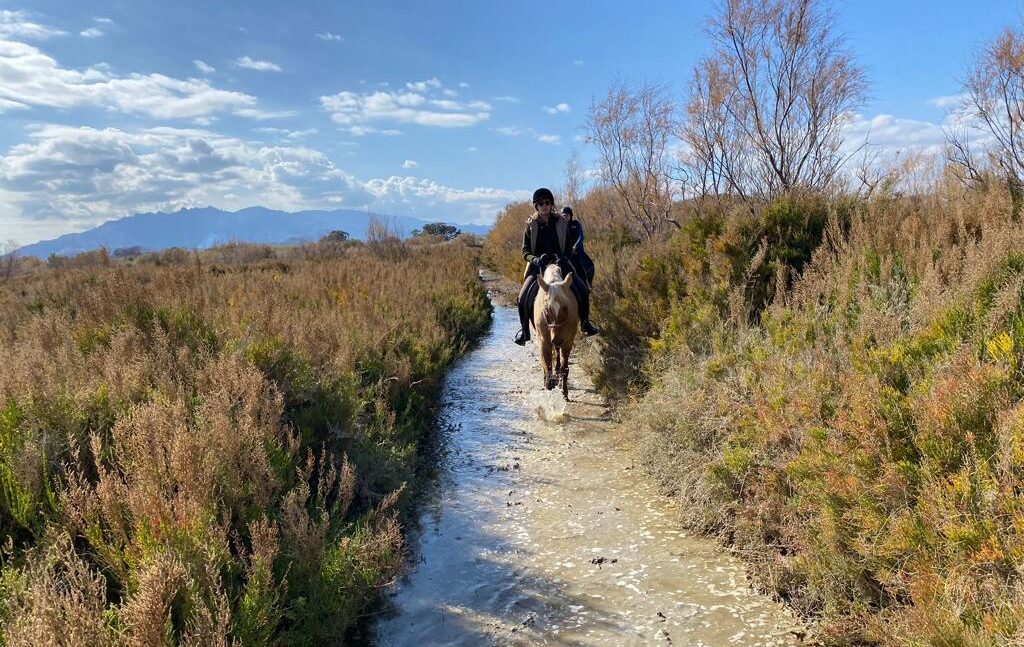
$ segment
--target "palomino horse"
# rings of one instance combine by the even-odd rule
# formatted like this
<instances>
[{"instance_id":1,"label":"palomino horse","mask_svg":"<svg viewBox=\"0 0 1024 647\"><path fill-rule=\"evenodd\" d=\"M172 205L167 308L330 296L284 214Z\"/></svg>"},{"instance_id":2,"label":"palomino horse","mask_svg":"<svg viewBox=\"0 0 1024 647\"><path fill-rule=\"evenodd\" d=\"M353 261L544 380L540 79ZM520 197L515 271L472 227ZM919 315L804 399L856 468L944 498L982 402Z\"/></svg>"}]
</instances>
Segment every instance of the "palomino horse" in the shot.
<instances>
[{"instance_id":1,"label":"palomino horse","mask_svg":"<svg viewBox=\"0 0 1024 647\"><path fill-rule=\"evenodd\" d=\"M574 277L571 272L563 278L561 270L557 264L548 264L537 280L540 289L533 305L533 323L539 337L541 352L541 365L544 372L545 389L552 390L561 381L563 397L568 400L568 384L569 358L579 324L577 299L570 289ZM553 359L555 363L554 370L552 366Z\"/></svg>"}]
</instances>

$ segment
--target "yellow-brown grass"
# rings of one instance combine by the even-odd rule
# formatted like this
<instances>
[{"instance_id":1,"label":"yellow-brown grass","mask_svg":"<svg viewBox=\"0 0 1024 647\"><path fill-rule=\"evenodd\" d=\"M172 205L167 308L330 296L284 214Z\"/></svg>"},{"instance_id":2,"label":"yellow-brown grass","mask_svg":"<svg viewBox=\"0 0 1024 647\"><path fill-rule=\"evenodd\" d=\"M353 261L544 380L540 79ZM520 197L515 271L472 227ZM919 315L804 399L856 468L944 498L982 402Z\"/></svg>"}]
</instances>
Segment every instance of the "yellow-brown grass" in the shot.
<instances>
[{"instance_id":1,"label":"yellow-brown grass","mask_svg":"<svg viewBox=\"0 0 1024 647\"><path fill-rule=\"evenodd\" d=\"M715 204L698 215L681 206L682 231L650 244L589 225L602 216L580 203L590 250L598 264L594 316L605 328L607 344L596 368L605 388L622 398L624 385L634 387L621 412L623 431L634 438L645 465L686 504L688 526L718 535L751 564L755 579L818 623L819 634L828 644L947 645L1007 645L1024 639L1024 413L1024 228L1015 220L1009 191L968 192L946 188L941 179L926 192L909 198L882 193L867 201L783 199L755 216Z\"/></svg>"},{"instance_id":2,"label":"yellow-brown grass","mask_svg":"<svg viewBox=\"0 0 1024 647\"><path fill-rule=\"evenodd\" d=\"M6 644L308 644L340 637L400 564L401 542L395 507L403 485L415 477L418 444L427 427L432 399L444 368L487 324L490 307L476 277L475 250L458 241L441 245L389 246L387 259L362 245L318 246L289 250L233 245L202 253L170 252L119 262L97 253L17 276L0 287L0 539L8 542L0 588L0 620Z\"/></svg>"}]
</instances>

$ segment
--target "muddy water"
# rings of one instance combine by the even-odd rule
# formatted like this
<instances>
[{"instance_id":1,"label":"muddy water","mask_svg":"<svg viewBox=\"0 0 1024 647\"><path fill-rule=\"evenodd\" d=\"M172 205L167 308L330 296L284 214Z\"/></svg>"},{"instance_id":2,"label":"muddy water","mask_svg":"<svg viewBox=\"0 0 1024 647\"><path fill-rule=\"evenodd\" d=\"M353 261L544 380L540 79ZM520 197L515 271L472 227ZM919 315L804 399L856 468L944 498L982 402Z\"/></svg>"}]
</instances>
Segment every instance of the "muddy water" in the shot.
<instances>
[{"instance_id":1,"label":"muddy water","mask_svg":"<svg viewBox=\"0 0 1024 647\"><path fill-rule=\"evenodd\" d=\"M535 344L521 348L510 343L518 324L513 310L498 306L490 335L450 373L444 390L441 471L435 494L424 505L418 533L411 537L413 566L391 596L388 614L375 626L376 645L724 645L798 645L799 625L778 605L748 589L743 567L710 542L680 533L672 504L659 496L616 444L602 416L602 405L582 374L573 374L568 408L557 392L542 391Z\"/></svg>"}]
</instances>

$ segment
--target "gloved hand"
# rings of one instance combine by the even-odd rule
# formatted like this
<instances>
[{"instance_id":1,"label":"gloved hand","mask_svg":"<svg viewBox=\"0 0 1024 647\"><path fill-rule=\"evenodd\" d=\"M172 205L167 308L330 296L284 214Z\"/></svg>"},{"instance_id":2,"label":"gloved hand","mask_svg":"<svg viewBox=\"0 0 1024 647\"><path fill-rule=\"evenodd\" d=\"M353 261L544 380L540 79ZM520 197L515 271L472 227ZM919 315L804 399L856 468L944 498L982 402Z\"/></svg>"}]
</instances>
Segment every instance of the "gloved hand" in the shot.
<instances>
[{"instance_id":1,"label":"gloved hand","mask_svg":"<svg viewBox=\"0 0 1024 647\"><path fill-rule=\"evenodd\" d=\"M531 264L535 266L539 270L543 270L544 266L543 255L541 256L535 256L530 260Z\"/></svg>"}]
</instances>

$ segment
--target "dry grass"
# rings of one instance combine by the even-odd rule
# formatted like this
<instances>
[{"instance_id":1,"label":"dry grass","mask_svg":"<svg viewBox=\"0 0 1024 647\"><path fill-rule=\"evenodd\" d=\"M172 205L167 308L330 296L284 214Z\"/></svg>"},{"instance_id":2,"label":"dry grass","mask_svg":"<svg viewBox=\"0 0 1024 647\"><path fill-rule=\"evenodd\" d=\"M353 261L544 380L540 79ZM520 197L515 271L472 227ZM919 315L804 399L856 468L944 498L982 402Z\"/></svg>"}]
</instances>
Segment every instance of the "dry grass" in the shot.
<instances>
[{"instance_id":1,"label":"dry grass","mask_svg":"<svg viewBox=\"0 0 1024 647\"><path fill-rule=\"evenodd\" d=\"M830 645L1009 645L1024 642L1024 413L1024 228L1015 220L1008 190L964 193L939 176L926 193L906 198L882 192L865 201L775 203L753 220L723 204L698 216L682 214L683 230L666 241L626 244L613 229L588 226L590 248L599 266L594 315L608 331L598 373L607 389L633 388L620 416L646 466L686 505L688 526L719 536L750 563L757 582L817 622L820 636Z\"/></svg>"},{"instance_id":2,"label":"dry grass","mask_svg":"<svg viewBox=\"0 0 1024 647\"><path fill-rule=\"evenodd\" d=\"M475 275L475 250L456 241L444 248L388 246L383 256L361 245L287 250L287 258L267 247L232 245L200 254L170 252L120 263L96 254L20 275L0 285L0 353L6 365L0 376L0 527L7 546L0 589L1 644L312 644L340 637L400 565L401 538L395 514L403 485L415 477L418 444L428 425L431 402L443 370L488 323L489 305Z\"/></svg>"}]
</instances>

